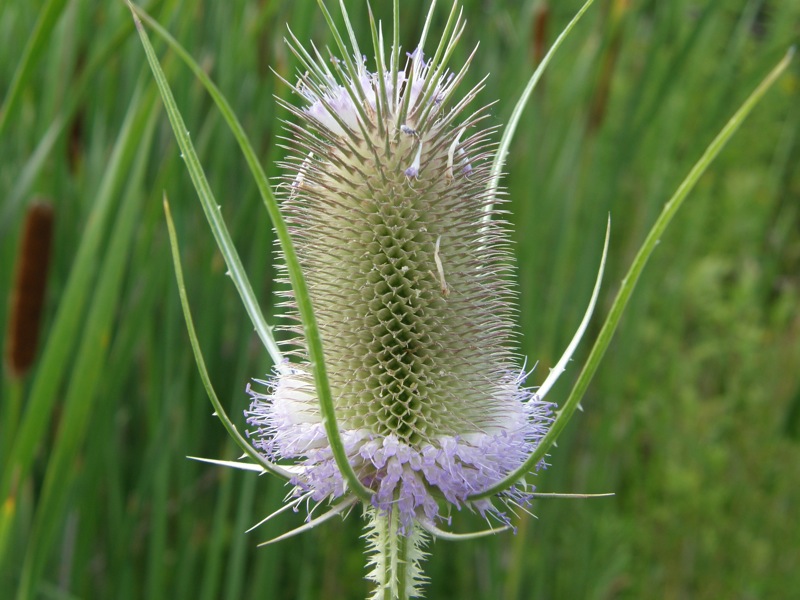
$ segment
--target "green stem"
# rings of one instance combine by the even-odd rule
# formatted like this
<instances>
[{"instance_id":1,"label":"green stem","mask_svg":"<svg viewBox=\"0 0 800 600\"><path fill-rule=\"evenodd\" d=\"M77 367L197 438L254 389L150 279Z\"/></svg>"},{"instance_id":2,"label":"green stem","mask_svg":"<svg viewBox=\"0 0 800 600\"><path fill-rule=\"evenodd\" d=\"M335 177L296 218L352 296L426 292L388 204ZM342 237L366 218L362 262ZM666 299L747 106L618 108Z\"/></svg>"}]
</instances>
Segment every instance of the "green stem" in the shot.
<instances>
[{"instance_id":1,"label":"green stem","mask_svg":"<svg viewBox=\"0 0 800 600\"><path fill-rule=\"evenodd\" d=\"M415 523L411 532L402 532L399 510L393 510L387 514L369 505L366 509L366 527L367 553L369 557L369 565L372 569L366 577L375 584L375 590L368 600L408 600L412 598L421 597L420 584L422 578L420 564L426 555L423 548L427 540L427 534Z\"/></svg>"},{"instance_id":2,"label":"green stem","mask_svg":"<svg viewBox=\"0 0 800 600\"><path fill-rule=\"evenodd\" d=\"M393 558L395 562L393 566L396 573L397 585L397 591L396 600L407 600L409 597L409 587L407 579L409 574L408 563L411 557L409 555L409 540L404 536L400 535L398 531L399 511L394 509L391 516L392 520L392 532L393 539L391 540L394 545L394 551Z\"/></svg>"}]
</instances>

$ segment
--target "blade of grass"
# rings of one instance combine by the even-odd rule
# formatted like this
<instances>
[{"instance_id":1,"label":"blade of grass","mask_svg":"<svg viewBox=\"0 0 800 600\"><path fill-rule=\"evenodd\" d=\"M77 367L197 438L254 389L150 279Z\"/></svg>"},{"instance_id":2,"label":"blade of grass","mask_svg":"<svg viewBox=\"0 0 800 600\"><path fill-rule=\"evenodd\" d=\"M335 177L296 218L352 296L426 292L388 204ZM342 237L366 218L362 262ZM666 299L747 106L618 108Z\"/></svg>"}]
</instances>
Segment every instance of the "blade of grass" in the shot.
<instances>
[{"instance_id":1,"label":"blade of grass","mask_svg":"<svg viewBox=\"0 0 800 600\"><path fill-rule=\"evenodd\" d=\"M243 590L245 588L247 560L247 548L249 548L249 537L238 535L233 537L225 571L224 593L219 596L228 600L237 600L244 597ZM246 531L254 520L253 509L257 479L252 477L245 477L238 495L238 502L235 511L236 517L233 530L238 533Z\"/></svg>"},{"instance_id":2,"label":"blade of grass","mask_svg":"<svg viewBox=\"0 0 800 600\"><path fill-rule=\"evenodd\" d=\"M533 73L514 108L508 123L504 129L491 169L491 176L487 189L492 192L497 188L503 167L521 116L532 93L542 76L546 68L558 49L581 18L595 0L587 0L581 8L567 25L557 38ZM491 219L493 204L486 204L484 219L486 221Z\"/></svg>"},{"instance_id":3,"label":"blade of grass","mask_svg":"<svg viewBox=\"0 0 800 600\"><path fill-rule=\"evenodd\" d=\"M791 62L794 52L793 47L755 89L717 135L665 205L661 213L649 232L628 271L584 367L568 398L560 410L550 428L533 453L521 467L488 489L469 498L480 499L502 492L535 467L546 455L576 410L612 338L631 295L647 262L672 219L702 175L744 120Z\"/></svg>"},{"instance_id":4,"label":"blade of grass","mask_svg":"<svg viewBox=\"0 0 800 600\"><path fill-rule=\"evenodd\" d=\"M204 561L204 569L199 600L213 600L220 597L219 589L224 566L225 546L225 538L229 531L229 521L228 514L233 501L235 479L234 472L227 470L222 470L215 490L216 496L214 511L210 526L211 529Z\"/></svg>"},{"instance_id":5,"label":"blade of grass","mask_svg":"<svg viewBox=\"0 0 800 600\"><path fill-rule=\"evenodd\" d=\"M158 600L168 597L168 593L165 587L168 569L168 562L165 558L168 536L169 521L167 508L169 503L170 469L170 461L160 460L153 463L155 472L150 493L152 512L150 516L150 533L148 537L148 544L146 578L146 597L150 600Z\"/></svg>"},{"instance_id":6,"label":"blade of grass","mask_svg":"<svg viewBox=\"0 0 800 600\"><path fill-rule=\"evenodd\" d=\"M0 107L0 137L3 131L18 103L24 86L31 75L39 58L50 39L50 35L67 3L66 0L49 0L40 11L38 20L30 36L24 50L3 103Z\"/></svg>"},{"instance_id":7,"label":"blade of grass","mask_svg":"<svg viewBox=\"0 0 800 600\"><path fill-rule=\"evenodd\" d=\"M239 143L255 179L280 244L302 322L317 393L326 432L337 465L349 487L361 500L369 501L373 493L361 483L347 459L337 422L330 388L326 373L321 339L305 281L286 225L280 212L278 204L246 135L225 98L194 61L168 33L148 19L148 21L190 67L209 92ZM205 176L154 50L139 18L141 11L131 4L131 9L150 65L156 79L174 131L205 213L221 251L233 258L235 251ZM253 298L254 308L247 307L250 300L242 296L252 320L261 311ZM249 287L246 276L241 271L242 285ZM226 262L231 270L231 264L226 256Z\"/></svg>"},{"instance_id":8,"label":"blade of grass","mask_svg":"<svg viewBox=\"0 0 800 600\"><path fill-rule=\"evenodd\" d=\"M134 100L132 108L146 117L145 125L135 133L138 151L131 170L124 173L129 179L109 240L90 305L87 320L83 329L62 407L57 436L48 463L34 521L33 533L30 537L17 596L21 600L34 596L47 559L52 555L55 540L62 526L63 516L72 488L70 481L76 455L84 440L106 363L109 337L119 301L125 268L143 199L141 188L159 110L154 89L140 101Z\"/></svg>"}]
</instances>

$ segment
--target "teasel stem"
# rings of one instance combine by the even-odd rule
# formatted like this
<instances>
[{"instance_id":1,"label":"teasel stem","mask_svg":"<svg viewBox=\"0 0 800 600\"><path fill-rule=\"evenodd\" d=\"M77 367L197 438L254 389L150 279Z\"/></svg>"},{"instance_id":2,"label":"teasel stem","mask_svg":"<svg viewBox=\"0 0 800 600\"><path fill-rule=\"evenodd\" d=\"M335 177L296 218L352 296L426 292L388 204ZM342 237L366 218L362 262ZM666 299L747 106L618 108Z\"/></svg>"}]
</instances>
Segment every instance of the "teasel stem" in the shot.
<instances>
[{"instance_id":1,"label":"teasel stem","mask_svg":"<svg viewBox=\"0 0 800 600\"><path fill-rule=\"evenodd\" d=\"M367 550L369 554L368 566L373 568L366 577L377 585L369 600L406 600L420 596L420 586L426 579L422 574L420 563L428 555L422 550L428 539L427 533L416 523L411 534L403 533L399 510L385 512L368 505L365 509L366 517L366 532L363 537L367 540Z\"/></svg>"}]
</instances>

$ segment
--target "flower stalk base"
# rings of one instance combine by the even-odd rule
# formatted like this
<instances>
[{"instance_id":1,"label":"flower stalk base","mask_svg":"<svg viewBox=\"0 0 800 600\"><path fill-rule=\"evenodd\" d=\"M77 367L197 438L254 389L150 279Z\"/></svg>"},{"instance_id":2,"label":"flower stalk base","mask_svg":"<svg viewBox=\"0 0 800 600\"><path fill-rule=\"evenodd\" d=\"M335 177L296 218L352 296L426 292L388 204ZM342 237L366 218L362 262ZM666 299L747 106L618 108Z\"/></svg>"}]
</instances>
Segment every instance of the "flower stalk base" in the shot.
<instances>
[{"instance_id":1,"label":"flower stalk base","mask_svg":"<svg viewBox=\"0 0 800 600\"><path fill-rule=\"evenodd\" d=\"M416 522L411 532L403 530L400 511L392 510L387 512L370 506L365 509L366 531L364 535L367 545L369 573L366 578L375 584L374 592L369 596L369 600L404 600L421 597L421 586L426 580L422 573L421 562L428 556L424 549L429 536Z\"/></svg>"}]
</instances>

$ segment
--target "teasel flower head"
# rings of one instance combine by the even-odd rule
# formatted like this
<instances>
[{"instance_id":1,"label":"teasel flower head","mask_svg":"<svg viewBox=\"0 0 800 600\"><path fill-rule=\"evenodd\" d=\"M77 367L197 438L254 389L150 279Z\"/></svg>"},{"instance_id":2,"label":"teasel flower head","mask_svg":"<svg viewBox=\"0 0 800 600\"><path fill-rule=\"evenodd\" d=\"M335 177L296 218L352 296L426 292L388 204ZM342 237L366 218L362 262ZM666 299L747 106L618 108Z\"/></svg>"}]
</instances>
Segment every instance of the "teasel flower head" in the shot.
<instances>
[{"instance_id":1,"label":"teasel flower head","mask_svg":"<svg viewBox=\"0 0 800 600\"><path fill-rule=\"evenodd\" d=\"M365 486L374 491L373 505L381 511L399 510L402 531L410 532L414 520L438 521L443 517L438 496L457 508L522 463L546 429L551 408L524 386L524 375L514 352L512 257L506 225L494 217L498 191L491 186L492 130L483 126L487 109L470 107L481 86L455 99L467 67L450 73L440 59L427 58L420 46L407 54L395 47L390 57L378 56L374 73L356 48L347 68L343 59L325 60L317 51L307 52L293 39L292 48L307 70L293 87L302 100L300 108L289 106L297 120L289 125L290 157L283 165L287 172L282 209L296 248L318 322L337 419L349 461ZM316 502L347 493L327 438L300 327L290 327L296 360L279 365L264 390L250 389L254 400L248 414L256 446L270 458L297 460L305 469L296 482L298 495L308 491ZM467 505L506 519L488 499ZM458 19L452 36L441 43L448 55L462 30ZM293 292L288 292L286 306L294 314Z\"/></svg>"},{"instance_id":2,"label":"teasel flower head","mask_svg":"<svg viewBox=\"0 0 800 600\"><path fill-rule=\"evenodd\" d=\"M526 504L534 488L513 483L498 497L479 496L524 464L548 429L554 408L525 383L524 363L515 352L514 265L508 226L501 218L502 192L496 184L494 128L486 125L489 108L473 104L484 83L462 92L469 62L456 71L446 66L465 25L455 4L434 53L424 52L431 11L418 46L407 51L399 47L397 32L387 53L381 28L372 21L374 63L363 56L344 12L351 47L347 48L322 3L339 48L339 57L325 56L313 46L308 50L292 34L288 43L302 66L293 88L300 105L284 104L294 117L287 125L288 157L283 164L282 207L318 324L337 427L347 462L371 498L365 503L372 527L367 536L378 589L393 585L384 575L392 546L404 537L414 549L408 560L412 597L420 580L418 565L426 533L443 533L439 526L450 519L451 508L471 510L502 526L510 524L509 507ZM286 360L277 365L271 378L248 388L253 400L246 414L253 444L269 461L292 464L294 501L337 501L340 508L356 502L339 464L319 397L294 291L287 291L283 303L289 320Z\"/></svg>"}]
</instances>

